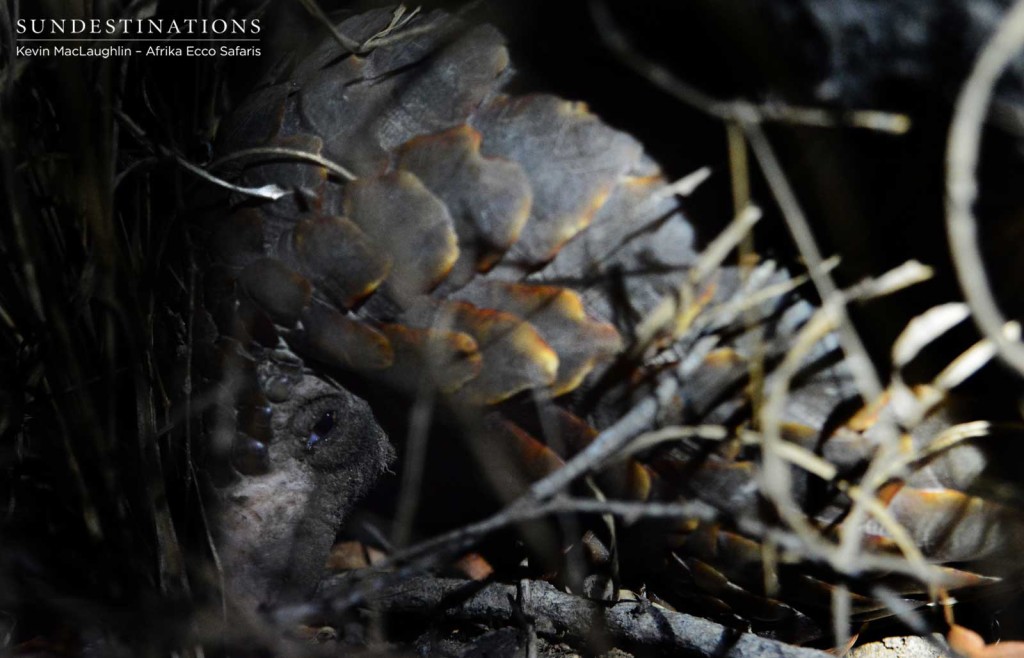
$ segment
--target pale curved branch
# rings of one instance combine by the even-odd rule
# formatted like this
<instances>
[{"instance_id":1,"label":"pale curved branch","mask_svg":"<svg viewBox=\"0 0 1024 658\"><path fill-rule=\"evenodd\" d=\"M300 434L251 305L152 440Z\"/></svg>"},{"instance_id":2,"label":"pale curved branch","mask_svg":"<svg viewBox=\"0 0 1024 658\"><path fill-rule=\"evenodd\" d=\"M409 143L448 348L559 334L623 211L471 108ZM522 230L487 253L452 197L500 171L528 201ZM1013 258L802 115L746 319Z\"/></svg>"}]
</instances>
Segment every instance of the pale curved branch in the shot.
<instances>
[{"instance_id":1,"label":"pale curved branch","mask_svg":"<svg viewBox=\"0 0 1024 658\"><path fill-rule=\"evenodd\" d=\"M988 113L995 85L1011 61L1024 47L1024 0L1018 0L980 53L957 99L950 128L946 159L946 223L951 252L958 279L975 322L984 335L990 339L1002 359L1024 376L1024 346L1017 340L1008 338L1003 331L1006 320L996 303L985 271L978 240L976 219L972 207L977 197L977 182L976 177L982 129Z\"/></svg>"}]
</instances>

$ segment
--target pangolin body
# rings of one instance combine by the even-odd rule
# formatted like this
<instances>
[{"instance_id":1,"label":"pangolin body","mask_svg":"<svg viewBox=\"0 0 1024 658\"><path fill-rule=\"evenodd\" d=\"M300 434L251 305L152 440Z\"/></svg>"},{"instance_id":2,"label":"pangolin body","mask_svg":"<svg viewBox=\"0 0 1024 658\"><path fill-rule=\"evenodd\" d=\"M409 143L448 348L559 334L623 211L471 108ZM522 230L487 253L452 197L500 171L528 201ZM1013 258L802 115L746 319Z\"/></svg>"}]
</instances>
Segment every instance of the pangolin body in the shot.
<instances>
[{"instance_id":1,"label":"pangolin body","mask_svg":"<svg viewBox=\"0 0 1024 658\"><path fill-rule=\"evenodd\" d=\"M768 262L743 272L727 267L696 281L691 278L699 256L692 227L656 165L633 138L606 125L580 104L545 95L512 96L502 91L511 74L504 40L492 26L472 26L438 11L395 27L390 12L374 11L346 20L337 31L364 48L356 55L330 38L280 79L252 93L219 128L218 151L240 186L286 191L276 202L239 193L203 229L209 253L205 302L216 325L226 400L238 410L213 431L212 452L229 458L237 472L223 487L222 553L232 588L261 603L304 594L318 579L328 549L346 513L388 465L393 453L365 403L336 384L336 375L411 397L428 393L456 409L472 409L494 433L470 440L508 441L529 478L549 474L665 377L680 377L679 391L658 422L751 428L751 397L745 393L751 361L772 370L814 309L783 290L789 275ZM713 447L693 439L608 470L598 481L608 495L642 500L699 498L721 511L723 522L657 526L662 534L641 574L665 579L651 590L667 601L710 600L715 611L777 625L830 609L830 588L817 572L786 575L774 596L765 595L760 545L728 521L757 515L762 505L755 448ZM984 470L983 448L965 443L885 490L888 505L935 562L959 562L998 554L1022 536L1020 516L966 492ZM820 453L842 473L857 471L878 444L868 424L850 428L840 410L858 398L833 337L818 343L792 387L783 414L785 439ZM690 324L657 354L635 349L639 324L685 284L693 284ZM808 511L825 528L842 517L843 496L806 477L796 477L797 500L820 495ZM854 614L862 618L885 613L885 606L854 588ZM951 569L947 585L974 585L982 578ZM548 425L522 420L522 406L542 409ZM888 533L869 523L871 541L888 544ZM555 423L560 455L543 444ZM973 514L956 533L953 519L968 508ZM912 440L925 445L936 432L919 430ZM902 581L901 595L924 591Z\"/></svg>"}]
</instances>

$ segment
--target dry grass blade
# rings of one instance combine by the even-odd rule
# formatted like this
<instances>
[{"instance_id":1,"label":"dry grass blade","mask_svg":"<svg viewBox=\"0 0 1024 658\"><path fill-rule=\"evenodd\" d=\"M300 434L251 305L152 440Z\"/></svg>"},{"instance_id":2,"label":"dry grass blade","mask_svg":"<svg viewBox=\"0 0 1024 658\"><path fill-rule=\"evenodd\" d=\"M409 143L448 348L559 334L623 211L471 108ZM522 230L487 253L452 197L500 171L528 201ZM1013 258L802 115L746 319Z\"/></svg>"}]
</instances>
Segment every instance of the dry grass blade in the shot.
<instances>
[{"instance_id":1,"label":"dry grass blade","mask_svg":"<svg viewBox=\"0 0 1024 658\"><path fill-rule=\"evenodd\" d=\"M903 368L912 360L927 346L968 317L970 311L964 304L953 302L934 307L922 314L912 319L894 343L891 351L893 365L897 368Z\"/></svg>"},{"instance_id":2,"label":"dry grass blade","mask_svg":"<svg viewBox=\"0 0 1024 658\"><path fill-rule=\"evenodd\" d=\"M846 357L847 363L862 397L866 400L878 399L884 388L865 348L843 305L835 302L840 298L836 285L823 265L824 260L815 240L807 219L785 174L761 126L754 122L743 123L750 144L779 206L792 236L807 265L810 276L824 305L832 306L838 322L836 329Z\"/></svg>"},{"instance_id":3,"label":"dry grass blade","mask_svg":"<svg viewBox=\"0 0 1024 658\"><path fill-rule=\"evenodd\" d=\"M712 174L711 168L707 167L703 167L657 190L651 197L650 202L655 202L673 195L677 195L685 197L694 193Z\"/></svg>"},{"instance_id":4,"label":"dry grass blade","mask_svg":"<svg viewBox=\"0 0 1024 658\"><path fill-rule=\"evenodd\" d=\"M893 410L903 426L909 428L915 427L939 404L944 400L950 391L983 368L996 354L996 349L991 340L984 337L948 363L927 387L912 389L904 382L902 371L924 348L964 320L971 314L968 305L954 302L937 306L912 319L893 345L892 351L894 368L890 390ZM1020 327L1017 323L1011 322L1004 325L1003 332L1008 339L1015 340L1019 338Z\"/></svg>"}]
</instances>

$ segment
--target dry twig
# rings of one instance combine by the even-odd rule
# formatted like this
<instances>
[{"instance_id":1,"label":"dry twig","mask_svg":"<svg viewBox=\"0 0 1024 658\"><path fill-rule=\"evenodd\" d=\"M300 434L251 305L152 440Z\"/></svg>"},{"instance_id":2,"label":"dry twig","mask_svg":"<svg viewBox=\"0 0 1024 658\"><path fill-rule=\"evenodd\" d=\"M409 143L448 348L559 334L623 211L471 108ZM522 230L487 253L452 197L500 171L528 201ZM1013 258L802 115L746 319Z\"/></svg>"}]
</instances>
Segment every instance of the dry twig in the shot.
<instances>
[{"instance_id":1,"label":"dry twig","mask_svg":"<svg viewBox=\"0 0 1024 658\"><path fill-rule=\"evenodd\" d=\"M977 196L976 172L979 158L981 135L995 85L1012 60L1024 47L1024 1L1019 0L1002 20L997 30L976 59L973 69L962 88L956 103L950 128L946 158L946 220L949 243L958 278L975 322L986 337L990 339L1001 357L1024 376L1024 347L1018 339L1005 336L1002 330L1007 321L995 301L981 255L973 206Z\"/></svg>"}]
</instances>

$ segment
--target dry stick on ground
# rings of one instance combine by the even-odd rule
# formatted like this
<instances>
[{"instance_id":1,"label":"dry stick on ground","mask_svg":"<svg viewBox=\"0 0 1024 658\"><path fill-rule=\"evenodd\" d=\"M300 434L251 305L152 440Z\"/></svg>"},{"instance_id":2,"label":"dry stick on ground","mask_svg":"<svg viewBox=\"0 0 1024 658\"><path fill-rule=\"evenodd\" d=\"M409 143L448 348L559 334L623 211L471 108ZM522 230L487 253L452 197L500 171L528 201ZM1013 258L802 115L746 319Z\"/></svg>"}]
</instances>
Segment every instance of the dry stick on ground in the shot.
<instances>
[{"instance_id":1,"label":"dry stick on ground","mask_svg":"<svg viewBox=\"0 0 1024 658\"><path fill-rule=\"evenodd\" d=\"M391 587L373 593L370 602L376 610L435 618L439 614L443 619L478 623L510 625L515 622L518 609L533 621L536 633L551 640L584 643L592 636L594 627L603 627L616 645L662 652L728 658L822 658L829 654L760 637L751 633L740 633L702 618L662 609L643 601L623 601L610 606L559 591L552 585L543 581L529 581L529 587L493 583L487 584L440 578L411 578Z\"/></svg>"},{"instance_id":2,"label":"dry stick on ground","mask_svg":"<svg viewBox=\"0 0 1024 658\"><path fill-rule=\"evenodd\" d=\"M978 243L977 224L972 208L977 196L976 174L979 156L981 135L995 85L1012 60L1024 46L1024 0L1019 0L1000 24L995 34L982 50L957 100L949 133L946 161L947 231L957 276L977 326L993 343L1003 359L1024 376L1024 345L1004 335L1003 328L1007 321L997 306L986 275Z\"/></svg>"},{"instance_id":3,"label":"dry stick on ground","mask_svg":"<svg viewBox=\"0 0 1024 658\"><path fill-rule=\"evenodd\" d=\"M559 497L543 503L531 503L523 498L487 519L465 526L399 551L373 567L361 571L358 582L346 578L345 587L336 587L316 601L303 604L277 607L272 614L275 621L282 626L288 626L308 619L340 614L356 606L362 605L373 593L422 572L427 566L464 551L489 534L513 525L558 514L612 514L629 522L644 518L681 519L696 519L707 522L719 521L720 513L709 504L699 501L676 503L630 502ZM755 535L762 534L765 528L757 523L747 523L744 530ZM875 568L899 570L899 566L890 559L880 561Z\"/></svg>"}]
</instances>

